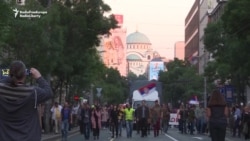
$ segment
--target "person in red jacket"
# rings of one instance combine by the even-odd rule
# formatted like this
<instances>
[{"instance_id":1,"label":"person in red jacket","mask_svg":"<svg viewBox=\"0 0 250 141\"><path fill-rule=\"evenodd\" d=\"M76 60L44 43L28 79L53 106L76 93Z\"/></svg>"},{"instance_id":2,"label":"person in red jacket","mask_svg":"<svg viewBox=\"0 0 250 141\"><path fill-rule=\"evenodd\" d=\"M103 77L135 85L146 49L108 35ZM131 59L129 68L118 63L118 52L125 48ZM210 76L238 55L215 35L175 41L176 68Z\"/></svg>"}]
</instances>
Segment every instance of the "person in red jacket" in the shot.
<instances>
[{"instance_id":1,"label":"person in red jacket","mask_svg":"<svg viewBox=\"0 0 250 141\"><path fill-rule=\"evenodd\" d=\"M91 114L91 121L92 125L93 133L94 140L99 139L100 132L101 126L101 112L99 107L97 106L93 106L93 108Z\"/></svg>"}]
</instances>

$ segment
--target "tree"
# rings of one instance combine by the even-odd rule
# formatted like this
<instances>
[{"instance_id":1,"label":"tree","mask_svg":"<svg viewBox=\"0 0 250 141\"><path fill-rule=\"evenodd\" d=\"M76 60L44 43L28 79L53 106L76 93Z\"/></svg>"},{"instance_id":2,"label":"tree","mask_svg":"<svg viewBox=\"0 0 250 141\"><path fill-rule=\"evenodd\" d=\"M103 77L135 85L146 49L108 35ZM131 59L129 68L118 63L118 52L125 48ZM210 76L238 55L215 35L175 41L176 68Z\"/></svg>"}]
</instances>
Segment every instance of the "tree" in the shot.
<instances>
[{"instance_id":1,"label":"tree","mask_svg":"<svg viewBox=\"0 0 250 141\"><path fill-rule=\"evenodd\" d=\"M13 17L12 11L9 6L9 4L8 4L4 1L0 1L0 20L1 18L0 23L0 52L4 51L3 50L3 46L7 46L6 41L7 40L11 30L9 25L13 19L12 17Z\"/></svg>"},{"instance_id":2,"label":"tree","mask_svg":"<svg viewBox=\"0 0 250 141\"><path fill-rule=\"evenodd\" d=\"M140 80L148 80L148 76L147 78L146 74L142 74L144 75L139 75L137 79Z\"/></svg>"},{"instance_id":3,"label":"tree","mask_svg":"<svg viewBox=\"0 0 250 141\"><path fill-rule=\"evenodd\" d=\"M129 72L127 77L130 82L131 80L131 82L136 80L137 79L137 75L130 71L131 72Z\"/></svg>"},{"instance_id":4,"label":"tree","mask_svg":"<svg viewBox=\"0 0 250 141\"><path fill-rule=\"evenodd\" d=\"M249 50L250 40L250 35L249 37L250 29L250 19L248 15L250 14L248 7L250 6L250 2L248 0L244 0L238 1L230 0L227 4L224 12L220 21L216 23L209 24L205 31L205 38L204 43L207 50L212 53L215 59L215 63L211 63L206 70L206 74L216 74L216 78L215 76L214 79L220 79L223 85L226 80L232 81L230 83L236 87L236 91L239 95L238 99L239 98L244 96L245 87L248 83L249 79L248 78L250 74L248 70L250 69L249 56L250 48ZM208 71L212 71L212 66L214 69L212 73ZM245 101L245 99L241 99L241 101Z\"/></svg>"},{"instance_id":5,"label":"tree","mask_svg":"<svg viewBox=\"0 0 250 141\"><path fill-rule=\"evenodd\" d=\"M117 69L109 68L107 68L103 76L104 77L99 77L104 79L99 79L99 82L96 83L97 87L102 87L103 91L102 92L102 102L104 102L110 104L119 104L124 102L128 96L128 79L124 77L122 77Z\"/></svg>"},{"instance_id":6,"label":"tree","mask_svg":"<svg viewBox=\"0 0 250 141\"><path fill-rule=\"evenodd\" d=\"M192 65L191 67L187 62L177 59L173 59L175 60L170 62L166 65L168 71L164 72L162 70L159 74L159 81L163 83L163 101L167 102L171 102L175 107L177 107L179 103L177 102L183 102L185 103L189 101L193 96L197 96L200 99L202 99L203 83L203 77L198 75L197 74L195 69Z\"/></svg>"},{"instance_id":7,"label":"tree","mask_svg":"<svg viewBox=\"0 0 250 141\"><path fill-rule=\"evenodd\" d=\"M74 93L78 93L81 89L90 87L89 86L100 78L105 67L101 61L95 47L100 44L99 36L105 34L109 34L109 30L117 27L117 23L112 15L108 17L103 15L110 11L110 7L100 0L82 1L68 1L64 4L60 1L48 1L49 3L31 0L26 0L26 6L19 6L13 3L9 4L9 5L2 1L0 3L0 18L5 20L0 20L0 45L2 66L6 66L14 59L23 60L28 67L34 66L40 70L42 74L46 74L49 82L53 79L52 83L53 93L61 95L62 91L62 87L66 89L67 95L69 101ZM43 16L39 19L14 17L13 12L11 8L16 8L19 10L38 10L47 11L47 14Z\"/></svg>"}]
</instances>

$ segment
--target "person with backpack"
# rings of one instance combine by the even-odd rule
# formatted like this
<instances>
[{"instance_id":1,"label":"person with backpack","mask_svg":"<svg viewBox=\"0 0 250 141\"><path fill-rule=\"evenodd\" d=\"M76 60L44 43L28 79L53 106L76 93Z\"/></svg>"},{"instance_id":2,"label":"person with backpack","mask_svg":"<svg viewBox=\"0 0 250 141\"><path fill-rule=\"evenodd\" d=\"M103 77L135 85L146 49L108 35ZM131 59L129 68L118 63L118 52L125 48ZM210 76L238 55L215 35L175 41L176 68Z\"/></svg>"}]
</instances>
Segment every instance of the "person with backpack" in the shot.
<instances>
[{"instance_id":1,"label":"person with backpack","mask_svg":"<svg viewBox=\"0 0 250 141\"><path fill-rule=\"evenodd\" d=\"M60 130L61 118L61 114L62 106L57 103L59 102L55 102L54 106L51 108L52 115L52 119L54 123L54 129L56 134L58 134L59 128Z\"/></svg>"}]
</instances>

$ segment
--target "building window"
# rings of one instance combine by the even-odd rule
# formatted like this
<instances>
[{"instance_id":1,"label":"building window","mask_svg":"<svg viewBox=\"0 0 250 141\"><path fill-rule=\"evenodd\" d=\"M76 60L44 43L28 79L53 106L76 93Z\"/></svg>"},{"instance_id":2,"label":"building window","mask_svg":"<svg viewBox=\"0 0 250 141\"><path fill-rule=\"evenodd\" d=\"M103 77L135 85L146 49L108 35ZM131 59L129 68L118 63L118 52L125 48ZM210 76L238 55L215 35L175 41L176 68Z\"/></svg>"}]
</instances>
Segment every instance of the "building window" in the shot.
<instances>
[{"instance_id":1,"label":"building window","mask_svg":"<svg viewBox=\"0 0 250 141\"><path fill-rule=\"evenodd\" d=\"M149 56L148 54L147 59L150 60L151 58L150 54Z\"/></svg>"}]
</instances>

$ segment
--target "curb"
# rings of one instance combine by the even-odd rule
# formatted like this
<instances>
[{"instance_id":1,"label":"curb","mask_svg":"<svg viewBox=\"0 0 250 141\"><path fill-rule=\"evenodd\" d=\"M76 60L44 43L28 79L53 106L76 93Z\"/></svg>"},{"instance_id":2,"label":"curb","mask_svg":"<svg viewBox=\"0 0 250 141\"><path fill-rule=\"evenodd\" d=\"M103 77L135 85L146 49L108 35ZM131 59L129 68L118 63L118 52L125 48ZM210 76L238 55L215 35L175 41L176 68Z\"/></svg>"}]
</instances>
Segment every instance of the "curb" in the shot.
<instances>
[{"instance_id":1,"label":"curb","mask_svg":"<svg viewBox=\"0 0 250 141\"><path fill-rule=\"evenodd\" d=\"M61 134L54 134L56 135L52 135L48 137L42 137L41 141L50 141L56 139L61 138ZM74 129L68 132L68 136L72 135L78 133L76 132L80 133L79 129Z\"/></svg>"}]
</instances>

